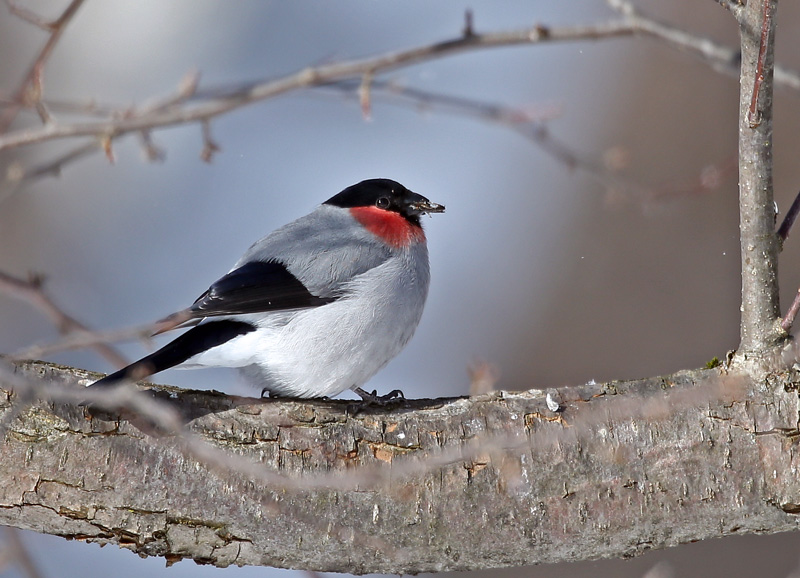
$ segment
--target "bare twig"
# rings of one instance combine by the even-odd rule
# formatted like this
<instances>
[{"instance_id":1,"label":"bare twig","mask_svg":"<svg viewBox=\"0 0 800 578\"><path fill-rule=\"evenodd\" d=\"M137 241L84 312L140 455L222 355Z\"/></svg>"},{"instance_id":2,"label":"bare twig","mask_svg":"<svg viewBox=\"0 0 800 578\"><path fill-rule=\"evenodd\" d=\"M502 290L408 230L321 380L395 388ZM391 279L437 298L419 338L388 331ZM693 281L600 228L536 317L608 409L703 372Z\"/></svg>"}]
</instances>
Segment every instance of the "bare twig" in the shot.
<instances>
[{"instance_id":1,"label":"bare twig","mask_svg":"<svg viewBox=\"0 0 800 578\"><path fill-rule=\"evenodd\" d=\"M791 328L797 315L798 311L800 311L800 288L795 295L794 299L785 317L781 321L781 327L784 331L788 332Z\"/></svg>"},{"instance_id":2,"label":"bare twig","mask_svg":"<svg viewBox=\"0 0 800 578\"><path fill-rule=\"evenodd\" d=\"M214 154L220 150L219 146L213 139L211 135L210 122L206 120L202 122L203 149L200 156L203 161L207 163L211 162Z\"/></svg>"},{"instance_id":3,"label":"bare twig","mask_svg":"<svg viewBox=\"0 0 800 578\"><path fill-rule=\"evenodd\" d=\"M544 152L571 170L581 170L609 191L626 191L641 199L661 200L715 190L723 178L736 169L735 157L706 166L700 175L686 184L664 183L656 186L638 182L619 175L619 167L591 160L554 136L544 123L560 115L560 108L554 105L520 108L431 92L403 86L395 81L379 81L371 80L369 92L370 108L375 97L391 104L423 110L434 110L498 124L511 129L536 145ZM93 141L51 161L26 170L16 164L7 170L6 185L13 192L19 185L43 176L58 176L63 165L74 158L79 158L101 149L100 143ZM339 94L354 98L363 104L363 82L338 81L317 88L322 92L333 90ZM162 161L166 153L151 141L151 131L143 130L140 134L147 160ZM112 106L84 105L57 103L59 108L98 110L113 110ZM205 140L208 135L204 130L204 149L200 156L205 159L206 151L213 153L220 149L215 142ZM204 97L220 93L212 89L197 94Z\"/></svg>"},{"instance_id":4,"label":"bare twig","mask_svg":"<svg viewBox=\"0 0 800 578\"><path fill-rule=\"evenodd\" d=\"M155 162L163 162L166 158L166 153L164 149L156 145L153 141L151 131L147 130L143 130L139 134L145 157L148 161Z\"/></svg>"},{"instance_id":5,"label":"bare twig","mask_svg":"<svg viewBox=\"0 0 800 578\"><path fill-rule=\"evenodd\" d=\"M639 33L645 34L661 40L674 47L691 53L710 65L715 71L732 76L738 76L739 51L733 48L719 44L709 39L697 36L675 27L668 25L646 16L627 0L607 0L607 4L625 17L626 21L630 22Z\"/></svg>"},{"instance_id":6,"label":"bare twig","mask_svg":"<svg viewBox=\"0 0 800 578\"><path fill-rule=\"evenodd\" d=\"M371 91L373 76L371 73L365 73L359 86L358 92L362 115L365 120L370 120L372 115L371 96Z\"/></svg>"},{"instance_id":7,"label":"bare twig","mask_svg":"<svg viewBox=\"0 0 800 578\"><path fill-rule=\"evenodd\" d=\"M250 104L294 90L316 86L348 78L359 78L368 73L375 74L472 50L515 45L600 39L634 34L635 28L625 21L613 21L594 25L548 29L540 27L463 37L369 58L312 67L285 77L254 84L225 97L182 107L176 106L166 110L161 109L99 122L48 125L35 129L23 129L0 138L0 151L54 139L81 136L104 136L114 138L131 132L207 120Z\"/></svg>"},{"instance_id":8,"label":"bare twig","mask_svg":"<svg viewBox=\"0 0 800 578\"><path fill-rule=\"evenodd\" d=\"M656 186L643 184L619 175L615 167L591 160L554 136L545 123L557 114L555 107L542 107L530 110L473 100L465 98L439 94L401 86L396 83L376 80L372 85L372 95L391 99L392 103L411 107L438 110L498 124L511 129L535 144L544 152L571 170L579 170L609 190L631 192L641 199L661 200L678 196L693 195L715 189L726 176L734 173L737 165L735 155L726 158L722 161L706 166L698 176L685 184L666 183ZM325 89L332 88L348 96L356 95L358 91L354 82L342 81L320 88Z\"/></svg>"},{"instance_id":9,"label":"bare twig","mask_svg":"<svg viewBox=\"0 0 800 578\"><path fill-rule=\"evenodd\" d=\"M21 108L31 106L37 109L43 122L47 125L53 122L41 104L43 92L43 77L44 67L60 39L67 25L85 0L72 0L59 18L50 23L46 23L41 19L28 10L19 8L12 0L5 0L12 13L25 20L51 32L50 36L30 68L13 98L15 105L8 108L0 117L0 134L5 133L13 122Z\"/></svg>"},{"instance_id":10,"label":"bare twig","mask_svg":"<svg viewBox=\"0 0 800 578\"><path fill-rule=\"evenodd\" d=\"M113 151L112 138L110 135L101 135L99 142L100 146L109 162L112 166L115 162L115 156Z\"/></svg>"},{"instance_id":11,"label":"bare twig","mask_svg":"<svg viewBox=\"0 0 800 578\"><path fill-rule=\"evenodd\" d=\"M220 97L201 102L185 102L182 106L160 107L155 110L134 111L120 118L112 118L97 122L48 125L35 129L24 129L0 138L0 151L48 140L82 136L90 136L114 138L132 132L206 120L252 103L294 90L331 83L345 79L363 78L367 74L375 75L421 62L445 57L464 52L503 46L603 39L640 34L648 35L698 55L718 69L734 73L738 59L738 52L701 37L694 36L646 17L621 0L611 0L612 6L622 12L623 19L582 26L555 28L539 26L517 31L463 35L454 39L359 60L328 64L310 68L282 78L255 83ZM800 77L796 73L787 72L784 79L800 89Z\"/></svg>"},{"instance_id":12,"label":"bare twig","mask_svg":"<svg viewBox=\"0 0 800 578\"><path fill-rule=\"evenodd\" d=\"M465 12L464 26L462 30L462 35L465 37L469 37L474 35L474 21L473 14L472 10L468 8Z\"/></svg>"},{"instance_id":13,"label":"bare twig","mask_svg":"<svg viewBox=\"0 0 800 578\"><path fill-rule=\"evenodd\" d=\"M111 111L106 118L93 122L66 124L50 124L37 129L25 129L0 137L0 150L49 140L90 135L99 139L99 147L113 161L111 144L114 138L132 132L144 135L157 128L181 123L202 122L240 107L287 91L339 82L343 79L362 79L361 104L369 103L370 92L362 89L366 79L370 88L378 86L373 75L418 62L447 56L461 51L482 49L487 47L565 41L592 40L645 33L672 46L694 53L719 71L736 75L740 52L656 21L645 16L624 0L609 0L609 5L622 14L622 19L588 26L553 28L537 26L527 30L478 35L472 28L469 16L462 36L452 40L357 61L336 63L308 69L280 79L257 82L226 90L198 91L199 74L191 73L183 80L176 94L148 105L122 113ZM23 171L16 167L5 180L13 186L38 175L56 173L69 160L89 153L82 147L76 156L47 163L42 170ZM778 69L775 74L776 81L800 91L800 77L797 73ZM54 111L61 107L93 115L100 114L104 107L56 103L47 103ZM571 166L577 158L562 145L553 144L550 152ZM542 141L546 130L529 126L520 131L528 138ZM201 157L207 158L217 149L206 139ZM146 154L154 151L146 146L150 140L144 136ZM605 182L607 186L618 187L620 183ZM590 173L596 172L597 167L586 166Z\"/></svg>"},{"instance_id":14,"label":"bare twig","mask_svg":"<svg viewBox=\"0 0 800 578\"><path fill-rule=\"evenodd\" d=\"M799 191L790 207L777 233L781 248L788 237L791 229L800 211L800 193Z\"/></svg>"},{"instance_id":15,"label":"bare twig","mask_svg":"<svg viewBox=\"0 0 800 578\"><path fill-rule=\"evenodd\" d=\"M87 348L120 341L139 340L150 343L155 331L159 326L155 324L146 324L141 326L105 331L74 331L64 336L55 342L48 344L33 345L14 352L7 357L12 360L39 359L57 353Z\"/></svg>"},{"instance_id":16,"label":"bare twig","mask_svg":"<svg viewBox=\"0 0 800 578\"><path fill-rule=\"evenodd\" d=\"M779 321L778 261L779 239L775 231L775 211L772 174L773 90L774 41L775 17L768 18L768 30L763 31L764 2L772 4L766 11L773 16L776 8L775 0L755 0L747 3L743 11L740 29L742 55L739 108L739 192L741 267L742 272L741 339L739 350L742 354L766 352L786 337ZM758 98L760 113L759 122L754 126L750 121L753 86L760 86Z\"/></svg>"},{"instance_id":17,"label":"bare twig","mask_svg":"<svg viewBox=\"0 0 800 578\"><path fill-rule=\"evenodd\" d=\"M84 325L61 310L44 291L43 280L40 276L34 276L26 281L0 271L0 291L16 298L24 300L45 314L58 329L61 334L78 334L85 335L91 333ZM91 345L95 351L115 366L121 367L127 364L126 358L106 343L96 342Z\"/></svg>"},{"instance_id":18,"label":"bare twig","mask_svg":"<svg viewBox=\"0 0 800 578\"><path fill-rule=\"evenodd\" d=\"M761 121L761 117L759 109L759 97L761 88L765 74L764 69L767 50L771 43L771 33L773 29L771 22L773 16L772 3L765 0L763 10L763 16L754 84L753 89L750 107L748 113L748 121L751 127L757 126Z\"/></svg>"},{"instance_id":19,"label":"bare twig","mask_svg":"<svg viewBox=\"0 0 800 578\"><path fill-rule=\"evenodd\" d=\"M180 80L177 89L174 93L163 98L158 98L135 109L128 111L125 116L136 116L149 114L168 110L173 107L184 103L193 98L197 92L200 80L200 73L196 70L191 70Z\"/></svg>"},{"instance_id":20,"label":"bare twig","mask_svg":"<svg viewBox=\"0 0 800 578\"><path fill-rule=\"evenodd\" d=\"M91 142L80 145L50 161L26 169L17 163L13 163L6 171L5 182L0 185L0 193L3 188L8 188L10 191L4 194L0 194L0 200L7 198L20 185L26 182L45 176L60 176L63 167L71 162L89 155L101 149L99 141L93 140Z\"/></svg>"}]
</instances>

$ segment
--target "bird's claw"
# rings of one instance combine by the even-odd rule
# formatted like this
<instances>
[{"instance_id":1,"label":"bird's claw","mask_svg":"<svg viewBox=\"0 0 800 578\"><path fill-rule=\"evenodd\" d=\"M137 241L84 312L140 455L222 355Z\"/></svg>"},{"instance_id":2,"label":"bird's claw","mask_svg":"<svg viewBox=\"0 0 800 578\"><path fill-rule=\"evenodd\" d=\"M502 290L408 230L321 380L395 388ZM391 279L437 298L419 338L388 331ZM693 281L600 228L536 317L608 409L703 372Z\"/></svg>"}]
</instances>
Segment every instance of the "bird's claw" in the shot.
<instances>
[{"instance_id":1,"label":"bird's claw","mask_svg":"<svg viewBox=\"0 0 800 578\"><path fill-rule=\"evenodd\" d=\"M359 387L353 389L353 391L359 395L365 403L372 405L384 406L406 399L402 391L398 389L393 390L384 395L378 395L376 390L374 390L370 393Z\"/></svg>"}]
</instances>

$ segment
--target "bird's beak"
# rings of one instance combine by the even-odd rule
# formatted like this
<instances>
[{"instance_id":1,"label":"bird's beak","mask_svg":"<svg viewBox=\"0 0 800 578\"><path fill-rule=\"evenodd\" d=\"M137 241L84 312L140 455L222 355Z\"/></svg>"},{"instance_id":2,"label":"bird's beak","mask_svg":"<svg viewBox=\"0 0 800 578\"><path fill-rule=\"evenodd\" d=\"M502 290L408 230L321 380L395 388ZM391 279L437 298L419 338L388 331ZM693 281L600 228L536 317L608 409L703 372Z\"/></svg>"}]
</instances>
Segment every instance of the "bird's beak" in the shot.
<instances>
[{"instance_id":1,"label":"bird's beak","mask_svg":"<svg viewBox=\"0 0 800 578\"><path fill-rule=\"evenodd\" d=\"M418 214L435 213L441 213L445 212L445 206L430 201L426 198L420 195L414 194L414 198L408 202L408 207L416 213Z\"/></svg>"}]
</instances>

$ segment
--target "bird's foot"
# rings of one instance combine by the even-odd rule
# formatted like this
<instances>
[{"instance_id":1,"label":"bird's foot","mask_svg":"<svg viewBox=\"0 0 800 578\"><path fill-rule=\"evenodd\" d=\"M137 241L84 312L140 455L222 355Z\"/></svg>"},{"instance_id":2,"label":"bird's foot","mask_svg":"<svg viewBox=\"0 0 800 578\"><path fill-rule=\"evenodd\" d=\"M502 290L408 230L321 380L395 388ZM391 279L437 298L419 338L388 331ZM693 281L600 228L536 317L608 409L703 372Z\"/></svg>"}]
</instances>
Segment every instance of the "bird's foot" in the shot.
<instances>
[{"instance_id":1,"label":"bird's foot","mask_svg":"<svg viewBox=\"0 0 800 578\"><path fill-rule=\"evenodd\" d=\"M377 390L374 390L370 393L359 387L353 389L353 391L359 395L365 403L372 405L385 406L393 404L406 399L402 391L398 389L393 390L384 395L377 395Z\"/></svg>"}]
</instances>

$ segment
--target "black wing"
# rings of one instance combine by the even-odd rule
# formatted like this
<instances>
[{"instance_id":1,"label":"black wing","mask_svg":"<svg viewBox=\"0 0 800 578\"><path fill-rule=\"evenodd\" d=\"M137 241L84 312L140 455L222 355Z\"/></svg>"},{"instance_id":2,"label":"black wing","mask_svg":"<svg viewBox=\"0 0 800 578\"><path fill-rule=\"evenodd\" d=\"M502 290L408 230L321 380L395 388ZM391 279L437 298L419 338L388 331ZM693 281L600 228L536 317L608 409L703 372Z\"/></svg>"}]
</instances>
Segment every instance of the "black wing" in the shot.
<instances>
[{"instance_id":1,"label":"black wing","mask_svg":"<svg viewBox=\"0 0 800 578\"><path fill-rule=\"evenodd\" d=\"M218 320L197 326L184 333L160 349L120 370L109 375L94 383L90 387L107 387L123 380L137 381L182 363L197 354L222 344L234 338L255 330L254 326L248 323L230 320Z\"/></svg>"},{"instance_id":2,"label":"black wing","mask_svg":"<svg viewBox=\"0 0 800 578\"><path fill-rule=\"evenodd\" d=\"M197 299L190 309L194 317L200 317L264 312L315 307L332 302L336 298L324 298L313 295L281 262L257 262L248 263L232 271L218 280L202 295Z\"/></svg>"}]
</instances>

